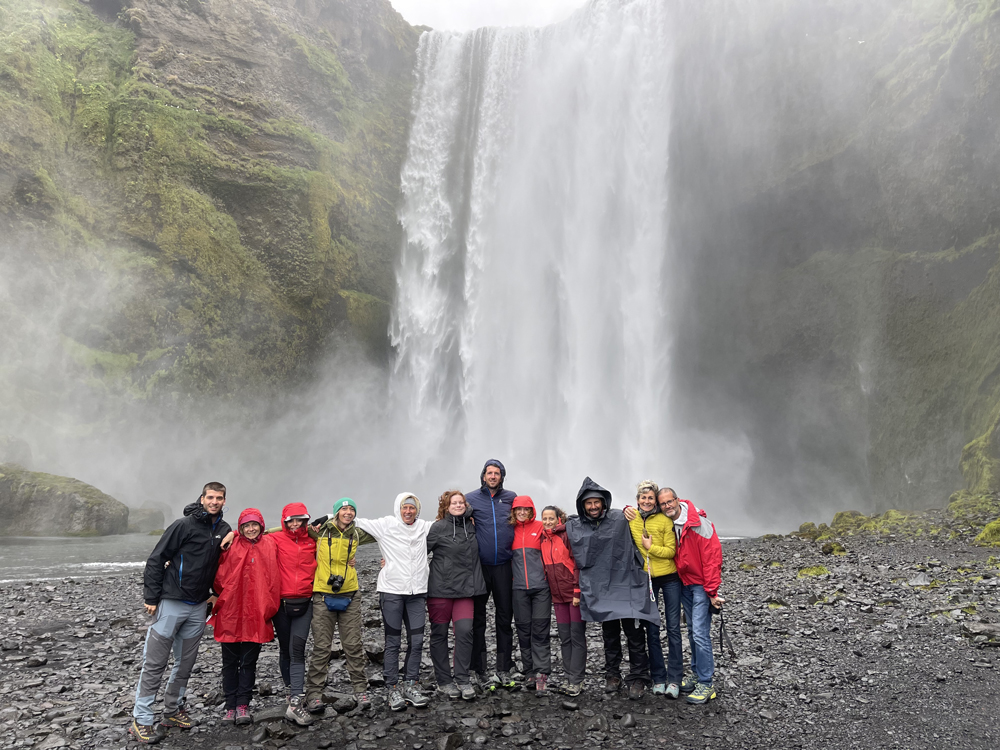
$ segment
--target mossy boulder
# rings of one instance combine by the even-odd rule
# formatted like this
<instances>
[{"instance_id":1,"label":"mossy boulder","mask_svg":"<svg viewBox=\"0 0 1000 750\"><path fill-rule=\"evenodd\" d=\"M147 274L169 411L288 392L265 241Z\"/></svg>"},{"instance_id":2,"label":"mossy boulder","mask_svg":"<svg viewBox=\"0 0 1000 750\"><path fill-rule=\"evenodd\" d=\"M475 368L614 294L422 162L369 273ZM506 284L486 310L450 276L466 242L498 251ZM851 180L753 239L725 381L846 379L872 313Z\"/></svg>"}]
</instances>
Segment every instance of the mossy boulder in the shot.
<instances>
[{"instance_id":1,"label":"mossy boulder","mask_svg":"<svg viewBox=\"0 0 1000 750\"><path fill-rule=\"evenodd\" d=\"M822 545L821 550L822 553L828 555L842 556L847 554L846 548L838 542L828 542Z\"/></svg>"},{"instance_id":2,"label":"mossy boulder","mask_svg":"<svg viewBox=\"0 0 1000 750\"><path fill-rule=\"evenodd\" d=\"M0 464L0 536L99 536L125 533L128 529L129 509L122 503L92 486L76 479L27 470L15 464Z\"/></svg>"},{"instance_id":3,"label":"mossy boulder","mask_svg":"<svg viewBox=\"0 0 1000 750\"><path fill-rule=\"evenodd\" d=\"M128 519L128 533L145 533L165 529L167 515L163 509L157 508L143 507L141 508L130 508Z\"/></svg>"},{"instance_id":4,"label":"mossy boulder","mask_svg":"<svg viewBox=\"0 0 1000 750\"><path fill-rule=\"evenodd\" d=\"M810 577L816 577L830 574L830 571L824 566L819 565L815 566L810 566L799 568L797 575L799 578Z\"/></svg>"},{"instance_id":5,"label":"mossy boulder","mask_svg":"<svg viewBox=\"0 0 1000 750\"><path fill-rule=\"evenodd\" d=\"M1000 547L1000 518L984 526L982 532L975 538L975 543L981 546Z\"/></svg>"}]
</instances>

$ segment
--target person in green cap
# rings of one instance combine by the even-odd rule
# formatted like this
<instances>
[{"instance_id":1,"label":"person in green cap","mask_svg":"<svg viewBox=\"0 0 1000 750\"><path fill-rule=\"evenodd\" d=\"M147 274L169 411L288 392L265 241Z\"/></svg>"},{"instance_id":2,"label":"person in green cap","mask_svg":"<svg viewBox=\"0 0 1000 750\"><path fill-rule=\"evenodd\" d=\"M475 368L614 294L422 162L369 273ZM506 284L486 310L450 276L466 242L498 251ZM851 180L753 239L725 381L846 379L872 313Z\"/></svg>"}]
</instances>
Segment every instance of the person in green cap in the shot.
<instances>
[{"instance_id":1,"label":"person in green cap","mask_svg":"<svg viewBox=\"0 0 1000 750\"><path fill-rule=\"evenodd\" d=\"M355 526L356 506L351 498L341 498L334 505L332 514L318 528L316 552L317 564L313 585L313 612L311 626L313 637L313 648L308 669L305 706L312 713L321 713L326 709L321 695L326 684L334 632L338 628L355 697L362 708L368 708L371 704L368 694L368 684L364 669L366 657L362 646L362 615L358 577L352 561L359 545L376 542L374 537Z\"/></svg>"}]
</instances>

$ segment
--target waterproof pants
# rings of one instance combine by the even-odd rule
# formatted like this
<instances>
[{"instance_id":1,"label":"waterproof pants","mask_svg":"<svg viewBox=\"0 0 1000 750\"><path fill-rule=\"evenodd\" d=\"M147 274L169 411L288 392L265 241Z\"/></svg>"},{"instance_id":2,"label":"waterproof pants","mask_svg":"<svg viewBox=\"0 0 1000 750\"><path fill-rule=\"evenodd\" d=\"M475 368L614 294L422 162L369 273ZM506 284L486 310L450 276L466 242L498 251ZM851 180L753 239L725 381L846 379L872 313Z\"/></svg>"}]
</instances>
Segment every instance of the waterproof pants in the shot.
<instances>
[{"instance_id":1,"label":"waterproof pants","mask_svg":"<svg viewBox=\"0 0 1000 750\"><path fill-rule=\"evenodd\" d=\"M309 663L306 684L306 699L321 698L327 679L334 631L339 629L339 636L346 658L346 664L354 693L363 693L368 686L365 670L366 657L362 644L362 626L361 597L357 593L345 612L329 611L326 606L323 593L315 593L313 597L313 612L311 626L313 634L313 649Z\"/></svg>"},{"instance_id":2,"label":"waterproof pants","mask_svg":"<svg viewBox=\"0 0 1000 750\"><path fill-rule=\"evenodd\" d=\"M171 716L183 707L187 683L196 660L199 644L205 628L207 609L205 603L189 604L176 600L164 599L159 603L147 633L143 651L143 663L136 691L133 715L138 724L148 726L155 722L152 707L171 653L174 657L174 665L168 680L164 696L163 717Z\"/></svg>"},{"instance_id":3,"label":"waterproof pants","mask_svg":"<svg viewBox=\"0 0 1000 750\"><path fill-rule=\"evenodd\" d=\"M574 606L570 603L555 603L553 607L556 615L558 633L560 640L563 667L566 678L569 683L575 685L580 685L585 677L586 665L586 623L582 621L579 606Z\"/></svg>"},{"instance_id":4,"label":"waterproof pants","mask_svg":"<svg viewBox=\"0 0 1000 750\"><path fill-rule=\"evenodd\" d=\"M685 585L680 593L688 626L689 643L691 654L691 668L698 682L712 686L714 675L714 657L711 640L711 613L709 609L709 598L701 584Z\"/></svg>"},{"instance_id":5,"label":"waterproof pants","mask_svg":"<svg viewBox=\"0 0 1000 750\"><path fill-rule=\"evenodd\" d=\"M431 623L430 654L434 669L437 685L442 686L455 682L461 686L469 685L469 673L472 655L474 603L472 598L451 599L428 597L427 602L429 618ZM450 622L454 622L454 673L452 668L448 645L448 631Z\"/></svg>"},{"instance_id":6,"label":"waterproof pants","mask_svg":"<svg viewBox=\"0 0 1000 750\"><path fill-rule=\"evenodd\" d=\"M522 661L522 671L528 678L540 673L547 675L551 672L550 637L551 605L551 596L549 588L545 587L536 589L513 589L513 607Z\"/></svg>"},{"instance_id":7,"label":"waterproof pants","mask_svg":"<svg viewBox=\"0 0 1000 750\"><path fill-rule=\"evenodd\" d=\"M602 632L606 664L605 673L607 677L620 676L620 668L623 654L621 644L621 633L624 629L627 642L629 655L629 673L625 679L628 684L639 680L649 685L650 680L648 656L646 652L646 636L642 621L629 618L602 622Z\"/></svg>"},{"instance_id":8,"label":"waterproof pants","mask_svg":"<svg viewBox=\"0 0 1000 750\"><path fill-rule=\"evenodd\" d=\"M647 626L647 644L649 652L651 676L654 683L671 683L680 684L683 677L683 665L682 642L680 625L681 595L683 586L677 573L652 578L654 596L659 596L662 591L668 646L668 655L665 665L660 635L661 630L652 623L644 622Z\"/></svg>"},{"instance_id":9,"label":"waterproof pants","mask_svg":"<svg viewBox=\"0 0 1000 750\"><path fill-rule=\"evenodd\" d=\"M255 683L256 671L256 666L261 649L261 643L245 642L221 643L222 651L222 683L225 696L225 706L227 710L234 710L239 706L245 706L249 705Z\"/></svg>"},{"instance_id":10,"label":"waterproof pants","mask_svg":"<svg viewBox=\"0 0 1000 750\"><path fill-rule=\"evenodd\" d=\"M279 667L283 681L291 696L302 695L304 691L305 665L305 649L312 618L313 603L310 601L302 614L296 617L290 617L286 611L285 600L282 600L279 610L272 620L279 644Z\"/></svg>"},{"instance_id":11,"label":"waterproof pants","mask_svg":"<svg viewBox=\"0 0 1000 750\"><path fill-rule=\"evenodd\" d=\"M488 667L486 641L487 603L492 595L495 611L495 624L497 649L496 662L497 671L510 672L512 665L513 635L512 620L513 613L512 596L512 565L510 561L499 565L481 565L488 593L475 597L475 611L473 627L473 648L472 669L484 678Z\"/></svg>"},{"instance_id":12,"label":"waterproof pants","mask_svg":"<svg viewBox=\"0 0 1000 750\"><path fill-rule=\"evenodd\" d=\"M399 657L401 646L403 627L407 630L407 647L404 665L404 680L409 681L418 681L423 645L426 603L426 594L407 595L380 593L380 605L383 618L384 634L384 650L383 673L386 686L391 687L397 685L399 678Z\"/></svg>"}]
</instances>

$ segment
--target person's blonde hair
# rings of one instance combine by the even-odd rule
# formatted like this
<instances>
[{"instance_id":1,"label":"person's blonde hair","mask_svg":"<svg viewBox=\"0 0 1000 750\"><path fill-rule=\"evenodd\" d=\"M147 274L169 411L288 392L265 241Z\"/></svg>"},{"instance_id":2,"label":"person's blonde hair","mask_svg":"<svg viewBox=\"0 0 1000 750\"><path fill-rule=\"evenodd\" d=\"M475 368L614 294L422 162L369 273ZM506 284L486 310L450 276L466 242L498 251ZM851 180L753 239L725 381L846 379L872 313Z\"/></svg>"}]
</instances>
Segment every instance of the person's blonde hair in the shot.
<instances>
[{"instance_id":1,"label":"person's blonde hair","mask_svg":"<svg viewBox=\"0 0 1000 750\"><path fill-rule=\"evenodd\" d=\"M637 486L636 498L638 499L644 492L652 492L655 498L660 490L657 483L650 480L645 480L640 482Z\"/></svg>"}]
</instances>

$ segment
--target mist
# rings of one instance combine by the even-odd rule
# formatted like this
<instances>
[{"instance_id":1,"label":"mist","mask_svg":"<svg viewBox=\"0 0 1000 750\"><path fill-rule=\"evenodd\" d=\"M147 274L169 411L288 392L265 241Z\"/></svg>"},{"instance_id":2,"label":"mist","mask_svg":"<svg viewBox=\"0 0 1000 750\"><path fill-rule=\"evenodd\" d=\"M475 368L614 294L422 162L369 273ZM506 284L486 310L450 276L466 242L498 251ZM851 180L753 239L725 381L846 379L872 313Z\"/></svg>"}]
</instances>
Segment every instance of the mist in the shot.
<instances>
[{"instance_id":1,"label":"mist","mask_svg":"<svg viewBox=\"0 0 1000 750\"><path fill-rule=\"evenodd\" d=\"M907 442L904 397L892 397L894 384L914 377L887 322L897 315L901 254L943 249L955 227L922 215L904 195L930 195L920 167L889 144L899 112L872 114L897 95L900 50L944 15L944 4L763 2L745 3L594 0L549 26L426 32L420 39L399 218L404 236L396 264L388 362L376 358L345 329L329 330L319 353L295 382L257 394L199 395L135 380L128 373L159 366L106 357L108 351L128 351L126 321L150 304L143 262L103 262L122 249L43 249L28 239L0 245L0 431L28 441L36 470L78 477L135 507L163 503L177 512L209 481L224 482L233 508L259 507L271 522L285 502L302 501L318 516L342 495L356 498L362 515L385 514L398 491L415 492L428 512L445 488L474 489L484 460L498 457L508 467L507 488L573 511L576 489L586 474L611 490L619 506L632 500L636 482L650 478L703 506L725 534L783 530L842 510L937 505L960 485L957 457L966 439L958 408L935 415L936 434L917 448Z\"/></svg>"}]
</instances>

